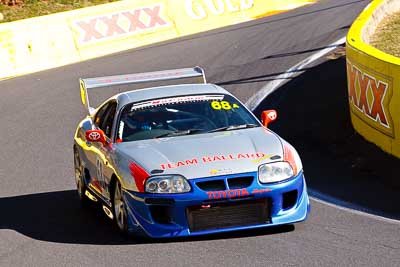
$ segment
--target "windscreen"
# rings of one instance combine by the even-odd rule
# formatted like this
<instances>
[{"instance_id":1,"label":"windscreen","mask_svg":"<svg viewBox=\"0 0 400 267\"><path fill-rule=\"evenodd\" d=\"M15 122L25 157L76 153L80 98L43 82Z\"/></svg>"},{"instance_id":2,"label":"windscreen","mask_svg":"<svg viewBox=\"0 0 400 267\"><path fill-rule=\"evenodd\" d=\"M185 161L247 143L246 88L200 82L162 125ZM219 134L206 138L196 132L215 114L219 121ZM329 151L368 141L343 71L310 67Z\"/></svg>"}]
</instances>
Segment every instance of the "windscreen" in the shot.
<instances>
[{"instance_id":1,"label":"windscreen","mask_svg":"<svg viewBox=\"0 0 400 267\"><path fill-rule=\"evenodd\" d=\"M177 137L182 135L197 134L201 134L223 130L231 130L252 127L260 127L261 125L247 109L237 100L229 95L195 95L187 96L158 99L126 105L122 110L118 124L117 141L120 142L135 141L155 138L170 137Z\"/></svg>"}]
</instances>

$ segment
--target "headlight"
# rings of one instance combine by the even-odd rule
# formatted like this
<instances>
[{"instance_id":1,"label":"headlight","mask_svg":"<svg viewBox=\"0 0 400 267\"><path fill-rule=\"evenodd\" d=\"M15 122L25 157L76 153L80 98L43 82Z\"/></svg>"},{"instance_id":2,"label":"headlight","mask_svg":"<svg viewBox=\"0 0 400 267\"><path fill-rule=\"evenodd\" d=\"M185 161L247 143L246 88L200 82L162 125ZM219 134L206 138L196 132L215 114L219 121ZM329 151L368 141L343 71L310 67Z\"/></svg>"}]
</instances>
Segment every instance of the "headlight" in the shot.
<instances>
[{"instance_id":1,"label":"headlight","mask_svg":"<svg viewBox=\"0 0 400 267\"><path fill-rule=\"evenodd\" d=\"M183 176L177 175L167 175L163 176L156 176L148 178L145 184L145 191L149 193L183 193L188 192L192 189L191 188L188 182Z\"/></svg>"},{"instance_id":2,"label":"headlight","mask_svg":"<svg viewBox=\"0 0 400 267\"><path fill-rule=\"evenodd\" d=\"M288 162L292 168L295 176L297 176L299 173L303 168L301 160L297 152L295 149L293 149L295 148L285 141L283 141L284 157L284 161Z\"/></svg>"},{"instance_id":3,"label":"headlight","mask_svg":"<svg viewBox=\"0 0 400 267\"><path fill-rule=\"evenodd\" d=\"M270 163L264 164L259 167L258 175L260 183L270 183L282 181L291 178L294 174L293 170L289 163L287 162L276 162L274 163Z\"/></svg>"}]
</instances>

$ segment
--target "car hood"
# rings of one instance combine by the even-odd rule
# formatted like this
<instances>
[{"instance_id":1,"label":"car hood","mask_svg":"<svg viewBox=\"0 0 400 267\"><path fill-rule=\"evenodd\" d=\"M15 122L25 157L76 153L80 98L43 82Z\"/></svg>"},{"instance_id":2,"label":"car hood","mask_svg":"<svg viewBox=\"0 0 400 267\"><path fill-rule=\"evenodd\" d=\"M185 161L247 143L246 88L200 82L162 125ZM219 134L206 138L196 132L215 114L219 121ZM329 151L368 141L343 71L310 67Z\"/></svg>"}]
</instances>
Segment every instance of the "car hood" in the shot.
<instances>
[{"instance_id":1,"label":"car hood","mask_svg":"<svg viewBox=\"0 0 400 267\"><path fill-rule=\"evenodd\" d=\"M121 156L126 157L130 160L138 164L149 173L154 174L180 174L190 179L235 173L241 173L257 171L259 165L267 162L281 160L283 157L283 151L281 142L278 136L270 131L262 127L255 128L213 133L200 134L154 139L131 142L121 143L117 145L117 149Z\"/></svg>"}]
</instances>

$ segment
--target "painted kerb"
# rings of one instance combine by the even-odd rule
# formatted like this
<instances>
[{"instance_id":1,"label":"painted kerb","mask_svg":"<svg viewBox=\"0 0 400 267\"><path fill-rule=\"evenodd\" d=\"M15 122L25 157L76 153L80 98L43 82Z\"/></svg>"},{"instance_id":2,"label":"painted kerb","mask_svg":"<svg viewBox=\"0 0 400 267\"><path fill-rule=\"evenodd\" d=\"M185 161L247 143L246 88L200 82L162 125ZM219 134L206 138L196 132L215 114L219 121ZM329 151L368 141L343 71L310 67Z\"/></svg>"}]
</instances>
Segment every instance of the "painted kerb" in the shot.
<instances>
[{"instance_id":1,"label":"painted kerb","mask_svg":"<svg viewBox=\"0 0 400 267\"><path fill-rule=\"evenodd\" d=\"M138 0L134 1L121 1L103 5L8 23L0 23L0 79L61 66L146 45L239 23L285 11L315 2L315 0Z\"/></svg>"},{"instance_id":2,"label":"painted kerb","mask_svg":"<svg viewBox=\"0 0 400 267\"><path fill-rule=\"evenodd\" d=\"M360 15L352 25L347 36L347 44L346 48L347 60L347 71L349 103L351 114L351 121L356 131L369 141L374 143L385 151L400 158L400 64L400 59L396 57L389 55L367 44L370 34L372 34L381 19L400 9L399 1L395 0L376 0L371 3Z\"/></svg>"}]
</instances>

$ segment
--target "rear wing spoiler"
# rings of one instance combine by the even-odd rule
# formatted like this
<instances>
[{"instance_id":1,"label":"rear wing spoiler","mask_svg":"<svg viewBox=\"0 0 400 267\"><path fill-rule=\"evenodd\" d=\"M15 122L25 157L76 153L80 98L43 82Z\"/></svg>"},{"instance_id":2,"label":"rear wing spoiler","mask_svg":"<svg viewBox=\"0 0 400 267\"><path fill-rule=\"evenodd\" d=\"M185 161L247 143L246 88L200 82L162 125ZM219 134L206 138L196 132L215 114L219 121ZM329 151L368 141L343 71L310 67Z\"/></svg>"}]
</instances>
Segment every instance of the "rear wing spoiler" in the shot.
<instances>
[{"instance_id":1,"label":"rear wing spoiler","mask_svg":"<svg viewBox=\"0 0 400 267\"><path fill-rule=\"evenodd\" d=\"M111 76L91 78L80 78L80 85L81 99L83 104L88 110L89 114L93 114L95 109L89 105L88 89L111 86L129 84L134 84L150 82L155 82L168 80L185 79L183 78L201 77L203 78L203 82L206 83L205 73L203 69L199 67L192 68L188 68L168 70L152 72L131 74Z\"/></svg>"}]
</instances>

